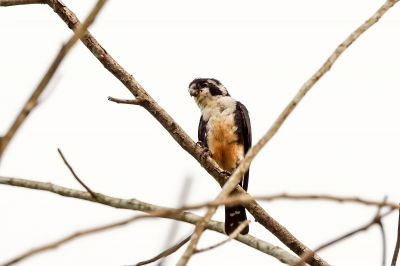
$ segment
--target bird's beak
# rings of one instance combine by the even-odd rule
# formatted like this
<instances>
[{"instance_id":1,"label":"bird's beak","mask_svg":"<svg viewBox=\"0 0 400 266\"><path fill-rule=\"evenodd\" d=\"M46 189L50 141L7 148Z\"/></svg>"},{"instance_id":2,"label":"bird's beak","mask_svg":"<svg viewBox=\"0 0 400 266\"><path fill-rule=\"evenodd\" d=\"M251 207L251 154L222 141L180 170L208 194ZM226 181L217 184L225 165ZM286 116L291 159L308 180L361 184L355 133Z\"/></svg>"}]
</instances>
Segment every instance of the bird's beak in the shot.
<instances>
[{"instance_id":1,"label":"bird's beak","mask_svg":"<svg viewBox=\"0 0 400 266\"><path fill-rule=\"evenodd\" d=\"M199 93L199 91L195 89L191 88L189 88L189 92L192 97L196 97Z\"/></svg>"}]
</instances>

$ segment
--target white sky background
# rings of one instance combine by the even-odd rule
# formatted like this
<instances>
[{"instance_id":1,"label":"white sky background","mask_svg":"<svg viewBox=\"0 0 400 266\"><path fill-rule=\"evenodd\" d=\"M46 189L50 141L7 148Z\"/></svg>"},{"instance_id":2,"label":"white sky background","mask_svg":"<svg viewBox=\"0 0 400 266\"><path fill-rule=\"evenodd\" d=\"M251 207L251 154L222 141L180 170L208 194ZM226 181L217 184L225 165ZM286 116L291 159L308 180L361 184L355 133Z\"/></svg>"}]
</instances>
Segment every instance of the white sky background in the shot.
<instances>
[{"instance_id":1,"label":"white sky background","mask_svg":"<svg viewBox=\"0 0 400 266\"><path fill-rule=\"evenodd\" d=\"M140 82L193 139L197 139L197 125L200 113L187 91L188 83L196 77L216 77L227 87L231 95L245 104L251 113L254 143L260 138L300 87L317 69L344 38L369 17L385 1L320 1L316 0L296 1L146 1L109 1L90 31L111 55ZM336 195L357 196L380 200L387 194L392 201L399 202L400 114L399 98L400 74L400 6L395 6L383 19L350 47L329 72L311 91L274 138L254 161L251 168L249 192L255 196L282 192L299 193L327 193ZM1 163L0 174L49 182L73 188L81 189L60 159L56 150L60 147L80 177L95 191L124 198L135 198L155 204L174 207L186 176L194 177L188 204L214 199L220 188L192 157L182 150L153 117L140 107L115 104L107 101L107 96L129 98L131 94L94 57L80 42L66 58L38 108L30 116L11 143ZM4 134L62 44L72 34L62 21L47 5L0 8L0 135ZM84 228L117 220L132 215L130 211L120 210L42 192L0 185L0 262L31 248ZM19 265L126 265L150 258L162 250L171 222L164 220L146 220L105 233L84 238L25 261ZM376 211L373 207L322 202L285 202L262 203L266 210L308 246L312 248L370 220ZM381 265L381 239L377 227L319 253L323 258L334 265ZM216 250L194 256L189 265L281 265L278 261L239 243L232 242ZM397 227L397 214L392 214L385 222L388 238L388 260L392 255ZM67 6L82 20L96 1L65 1ZM283 246L277 239L257 223L251 223L251 233L269 242ZM203 247L224 239L222 235L207 231L199 244ZM177 238L184 238L194 227L182 223ZM168 259L168 265L175 265L184 248ZM222 207L214 219L223 220Z\"/></svg>"}]
</instances>

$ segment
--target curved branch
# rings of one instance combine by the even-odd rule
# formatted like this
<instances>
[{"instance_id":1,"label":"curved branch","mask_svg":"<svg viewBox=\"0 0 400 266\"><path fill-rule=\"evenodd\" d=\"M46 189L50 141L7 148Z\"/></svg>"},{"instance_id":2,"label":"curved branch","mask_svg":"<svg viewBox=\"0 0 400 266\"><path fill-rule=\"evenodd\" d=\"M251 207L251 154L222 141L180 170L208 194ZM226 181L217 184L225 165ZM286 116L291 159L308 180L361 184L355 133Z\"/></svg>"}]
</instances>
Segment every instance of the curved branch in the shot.
<instances>
[{"instance_id":1,"label":"curved branch","mask_svg":"<svg viewBox=\"0 0 400 266\"><path fill-rule=\"evenodd\" d=\"M100 193L96 193L97 199L95 199L87 192L68 188L48 183L16 178L4 177L0 176L0 184L26 188L31 189L46 191L67 197L84 200L117 208L123 209L127 209L149 213L145 217L153 216L167 218L192 224L196 224L202 217L189 212L185 212L180 209L175 209L158 206L135 199L124 199L112 197ZM239 235L235 240L271 256L286 264L292 264L300 260L281 248L250 235ZM225 235L223 222L211 221L207 227L208 229Z\"/></svg>"}]
</instances>

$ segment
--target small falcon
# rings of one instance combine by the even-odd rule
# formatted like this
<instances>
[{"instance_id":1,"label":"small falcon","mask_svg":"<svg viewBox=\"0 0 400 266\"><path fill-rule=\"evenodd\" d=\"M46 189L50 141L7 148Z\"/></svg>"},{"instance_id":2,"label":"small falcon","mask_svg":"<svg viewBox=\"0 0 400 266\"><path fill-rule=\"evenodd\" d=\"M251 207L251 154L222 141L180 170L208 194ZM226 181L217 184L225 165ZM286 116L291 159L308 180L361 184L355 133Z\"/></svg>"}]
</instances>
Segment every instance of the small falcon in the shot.
<instances>
[{"instance_id":1,"label":"small falcon","mask_svg":"<svg viewBox=\"0 0 400 266\"><path fill-rule=\"evenodd\" d=\"M189 92L194 98L200 109L202 114L200 120L198 130L198 139L201 145L205 146L210 152L212 157L219 165L223 169L231 173L236 169L246 153L250 149L252 141L250 121L248 111L244 105L230 96L227 90L218 80L211 78L199 78L192 81L189 86ZM245 208L239 204L239 206L225 207L225 231L227 235L231 234L241 223L247 219ZM239 184L246 190L248 186L249 171L247 171ZM248 225L240 234L246 234L250 231Z\"/></svg>"}]
</instances>

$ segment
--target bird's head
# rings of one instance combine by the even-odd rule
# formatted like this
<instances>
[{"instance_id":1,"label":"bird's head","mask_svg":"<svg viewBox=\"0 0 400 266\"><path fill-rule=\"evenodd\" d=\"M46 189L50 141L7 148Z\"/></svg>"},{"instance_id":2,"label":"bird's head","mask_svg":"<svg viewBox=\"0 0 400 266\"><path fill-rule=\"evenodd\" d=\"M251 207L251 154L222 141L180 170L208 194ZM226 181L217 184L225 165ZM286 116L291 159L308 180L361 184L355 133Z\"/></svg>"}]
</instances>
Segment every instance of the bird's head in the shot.
<instances>
[{"instance_id":1,"label":"bird's head","mask_svg":"<svg viewBox=\"0 0 400 266\"><path fill-rule=\"evenodd\" d=\"M211 78L197 78L192 81L189 85L189 91L190 95L194 97L196 102L201 106L205 106L209 102L215 101L218 98L226 96L230 96L227 90L218 80Z\"/></svg>"}]
</instances>

